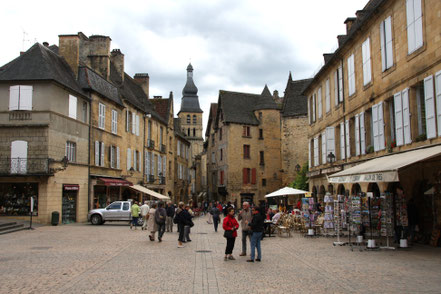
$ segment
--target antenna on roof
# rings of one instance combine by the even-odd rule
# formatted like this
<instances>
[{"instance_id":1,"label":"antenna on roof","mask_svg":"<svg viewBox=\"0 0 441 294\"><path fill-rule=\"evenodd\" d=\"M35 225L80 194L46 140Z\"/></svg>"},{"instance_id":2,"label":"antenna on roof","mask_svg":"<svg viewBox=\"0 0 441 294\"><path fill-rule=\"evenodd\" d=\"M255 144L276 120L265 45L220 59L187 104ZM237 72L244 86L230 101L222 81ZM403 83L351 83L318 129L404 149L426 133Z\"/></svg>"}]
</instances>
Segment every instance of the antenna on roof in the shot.
<instances>
[{"instance_id":1,"label":"antenna on roof","mask_svg":"<svg viewBox=\"0 0 441 294\"><path fill-rule=\"evenodd\" d=\"M22 51L26 50L25 49L25 42L29 41L29 39L27 39L28 33L22 28L23 33L22 46Z\"/></svg>"}]
</instances>

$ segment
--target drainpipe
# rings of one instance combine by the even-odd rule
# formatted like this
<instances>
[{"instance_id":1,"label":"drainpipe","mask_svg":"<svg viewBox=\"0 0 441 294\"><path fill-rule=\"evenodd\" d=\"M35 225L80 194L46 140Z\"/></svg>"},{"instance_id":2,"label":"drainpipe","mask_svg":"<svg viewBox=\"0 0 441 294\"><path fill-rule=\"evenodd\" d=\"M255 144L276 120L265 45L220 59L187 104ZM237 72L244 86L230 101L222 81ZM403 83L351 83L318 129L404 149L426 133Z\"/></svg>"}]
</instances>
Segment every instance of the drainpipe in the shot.
<instances>
[{"instance_id":1,"label":"drainpipe","mask_svg":"<svg viewBox=\"0 0 441 294\"><path fill-rule=\"evenodd\" d=\"M91 188L90 167L91 163L90 165L91 156L90 154L91 148L90 146L92 142L91 134L92 122L91 118L92 112L92 99L90 99L89 110L89 118L88 116L89 124L89 129L88 134L89 138L88 147L88 189L88 210L90 210L92 209L91 200L91 192L90 194ZM90 93L89 96L91 96Z\"/></svg>"}]
</instances>

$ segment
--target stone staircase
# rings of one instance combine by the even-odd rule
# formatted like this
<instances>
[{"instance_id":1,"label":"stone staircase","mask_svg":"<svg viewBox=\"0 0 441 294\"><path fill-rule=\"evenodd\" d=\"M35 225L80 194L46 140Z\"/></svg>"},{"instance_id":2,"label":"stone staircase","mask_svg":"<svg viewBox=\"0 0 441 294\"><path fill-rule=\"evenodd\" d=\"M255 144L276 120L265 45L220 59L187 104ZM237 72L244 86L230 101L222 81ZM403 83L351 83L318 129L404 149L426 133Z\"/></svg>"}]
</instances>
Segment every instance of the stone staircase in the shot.
<instances>
[{"instance_id":1,"label":"stone staircase","mask_svg":"<svg viewBox=\"0 0 441 294\"><path fill-rule=\"evenodd\" d=\"M0 222L0 235L6 234L22 230L26 229L28 229L24 227L24 224L21 224L14 221L9 221L11 222Z\"/></svg>"}]
</instances>

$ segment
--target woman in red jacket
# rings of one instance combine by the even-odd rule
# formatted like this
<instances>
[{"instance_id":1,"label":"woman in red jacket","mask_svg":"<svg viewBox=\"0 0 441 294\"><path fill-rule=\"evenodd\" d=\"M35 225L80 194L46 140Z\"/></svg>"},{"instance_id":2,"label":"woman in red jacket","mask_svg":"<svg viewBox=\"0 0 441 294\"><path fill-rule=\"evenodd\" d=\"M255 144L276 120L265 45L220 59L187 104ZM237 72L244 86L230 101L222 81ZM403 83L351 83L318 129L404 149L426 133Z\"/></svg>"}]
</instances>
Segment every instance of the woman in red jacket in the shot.
<instances>
[{"instance_id":1,"label":"woman in red jacket","mask_svg":"<svg viewBox=\"0 0 441 294\"><path fill-rule=\"evenodd\" d=\"M239 225L237 221L234 216L234 208L230 207L227 211L227 215L224 219L223 224L223 228L225 231L224 236L227 240L227 244L226 247L224 260L235 260L235 259L232 255L236 237L237 237L237 230L239 227Z\"/></svg>"}]
</instances>

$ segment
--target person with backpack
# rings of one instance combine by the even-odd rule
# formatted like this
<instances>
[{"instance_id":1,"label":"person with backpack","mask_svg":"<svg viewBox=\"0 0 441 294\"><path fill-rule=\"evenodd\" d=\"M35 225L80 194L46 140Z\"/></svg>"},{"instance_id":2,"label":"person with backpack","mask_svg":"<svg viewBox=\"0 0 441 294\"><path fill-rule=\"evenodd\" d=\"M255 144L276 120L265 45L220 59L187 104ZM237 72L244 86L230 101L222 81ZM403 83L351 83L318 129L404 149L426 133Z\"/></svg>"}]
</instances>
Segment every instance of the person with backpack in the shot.
<instances>
[{"instance_id":1,"label":"person with backpack","mask_svg":"<svg viewBox=\"0 0 441 294\"><path fill-rule=\"evenodd\" d=\"M192 219L194 216L194 214L192 210L191 209L190 205L186 205L184 210L186 210L188 214L189 217L185 216L187 217L185 226L184 227L184 236L185 242L189 242L193 241L190 239L190 230L194 225Z\"/></svg>"},{"instance_id":2,"label":"person with backpack","mask_svg":"<svg viewBox=\"0 0 441 294\"><path fill-rule=\"evenodd\" d=\"M161 242L162 242L162 237L165 231L165 225L167 214L166 210L162 207L164 206L163 202L159 202L158 207L158 208L155 213L155 221L157 226L158 234L158 241Z\"/></svg>"},{"instance_id":3,"label":"person with backpack","mask_svg":"<svg viewBox=\"0 0 441 294\"><path fill-rule=\"evenodd\" d=\"M179 202L178 208L175 215L173 222L177 224L179 233L178 242L178 248L182 248L184 247L183 243L185 243L184 234L184 229L187 219L189 215L187 211L184 208L184 204L183 202Z\"/></svg>"},{"instance_id":4,"label":"person with backpack","mask_svg":"<svg viewBox=\"0 0 441 294\"><path fill-rule=\"evenodd\" d=\"M220 223L220 216L221 212L220 211L216 205L214 205L212 209L211 208L210 213L212 216L215 232L217 232L219 221Z\"/></svg>"},{"instance_id":5,"label":"person with backpack","mask_svg":"<svg viewBox=\"0 0 441 294\"><path fill-rule=\"evenodd\" d=\"M175 209L174 205L170 202L168 202L167 205L166 210L167 214L166 221L166 232L173 232L173 218L175 214Z\"/></svg>"}]
</instances>

